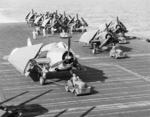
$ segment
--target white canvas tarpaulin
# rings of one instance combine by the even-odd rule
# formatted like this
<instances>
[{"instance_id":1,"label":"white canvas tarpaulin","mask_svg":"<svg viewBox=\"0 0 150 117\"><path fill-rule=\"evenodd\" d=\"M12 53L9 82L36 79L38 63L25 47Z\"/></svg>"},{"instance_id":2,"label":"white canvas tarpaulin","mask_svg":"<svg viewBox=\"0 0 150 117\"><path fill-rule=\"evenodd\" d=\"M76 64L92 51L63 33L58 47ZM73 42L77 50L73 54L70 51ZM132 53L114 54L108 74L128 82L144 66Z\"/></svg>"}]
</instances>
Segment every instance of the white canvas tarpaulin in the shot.
<instances>
[{"instance_id":1,"label":"white canvas tarpaulin","mask_svg":"<svg viewBox=\"0 0 150 117\"><path fill-rule=\"evenodd\" d=\"M43 44L38 44L36 45L28 46L14 49L11 53L8 58L8 61L19 71L23 74L24 70L26 66L26 65L30 59L34 58L39 51Z\"/></svg>"}]
</instances>

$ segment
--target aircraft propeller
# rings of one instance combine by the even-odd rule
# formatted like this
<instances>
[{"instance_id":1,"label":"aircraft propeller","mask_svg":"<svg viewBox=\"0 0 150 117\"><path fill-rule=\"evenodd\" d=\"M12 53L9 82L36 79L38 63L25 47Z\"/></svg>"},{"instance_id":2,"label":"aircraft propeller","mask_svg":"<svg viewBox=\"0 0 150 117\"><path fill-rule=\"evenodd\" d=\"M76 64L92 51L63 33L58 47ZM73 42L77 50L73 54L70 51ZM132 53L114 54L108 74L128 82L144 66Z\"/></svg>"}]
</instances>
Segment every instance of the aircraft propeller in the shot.
<instances>
[{"instance_id":1,"label":"aircraft propeller","mask_svg":"<svg viewBox=\"0 0 150 117\"><path fill-rule=\"evenodd\" d=\"M71 45L71 36L69 36L68 39L68 47L67 51L63 54L62 59L62 61L60 61L52 65L51 68L53 68L63 63L68 64L70 64L72 62L73 56L72 52L70 51Z\"/></svg>"}]
</instances>

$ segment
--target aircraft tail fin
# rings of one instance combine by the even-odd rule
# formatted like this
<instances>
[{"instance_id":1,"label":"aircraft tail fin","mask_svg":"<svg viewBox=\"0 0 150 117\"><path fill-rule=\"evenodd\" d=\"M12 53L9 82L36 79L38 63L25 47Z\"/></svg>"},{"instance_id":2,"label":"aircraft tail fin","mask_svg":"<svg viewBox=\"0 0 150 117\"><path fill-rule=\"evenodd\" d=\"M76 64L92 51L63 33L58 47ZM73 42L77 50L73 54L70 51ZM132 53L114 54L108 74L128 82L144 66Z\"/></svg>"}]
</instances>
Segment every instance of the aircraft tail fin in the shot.
<instances>
[{"instance_id":1,"label":"aircraft tail fin","mask_svg":"<svg viewBox=\"0 0 150 117\"><path fill-rule=\"evenodd\" d=\"M27 46L31 46L32 44L31 39L29 37L27 40Z\"/></svg>"}]
</instances>

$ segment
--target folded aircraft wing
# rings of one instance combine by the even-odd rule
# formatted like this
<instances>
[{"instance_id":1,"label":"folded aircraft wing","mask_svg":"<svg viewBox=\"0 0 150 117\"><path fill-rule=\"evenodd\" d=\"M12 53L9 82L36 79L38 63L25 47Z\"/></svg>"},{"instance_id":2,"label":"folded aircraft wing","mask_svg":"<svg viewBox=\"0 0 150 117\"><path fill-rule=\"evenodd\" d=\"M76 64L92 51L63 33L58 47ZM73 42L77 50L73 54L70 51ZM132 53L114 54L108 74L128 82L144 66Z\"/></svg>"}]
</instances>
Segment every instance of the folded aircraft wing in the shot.
<instances>
[{"instance_id":1,"label":"folded aircraft wing","mask_svg":"<svg viewBox=\"0 0 150 117\"><path fill-rule=\"evenodd\" d=\"M46 19L45 19L42 24L43 27L45 27L50 20L50 18Z\"/></svg>"},{"instance_id":2,"label":"folded aircraft wing","mask_svg":"<svg viewBox=\"0 0 150 117\"><path fill-rule=\"evenodd\" d=\"M26 16L25 19L29 19L28 18L31 13L30 11Z\"/></svg>"},{"instance_id":3,"label":"folded aircraft wing","mask_svg":"<svg viewBox=\"0 0 150 117\"><path fill-rule=\"evenodd\" d=\"M30 13L28 17L29 22L34 16L35 15Z\"/></svg>"},{"instance_id":4,"label":"folded aircraft wing","mask_svg":"<svg viewBox=\"0 0 150 117\"><path fill-rule=\"evenodd\" d=\"M35 24L39 24L38 23L42 17L43 16L40 16L36 18L34 22Z\"/></svg>"},{"instance_id":5,"label":"folded aircraft wing","mask_svg":"<svg viewBox=\"0 0 150 117\"><path fill-rule=\"evenodd\" d=\"M86 32L80 37L79 42L88 43L89 44L92 39L95 35L97 31L98 30L91 30L93 31L88 31Z\"/></svg>"},{"instance_id":6,"label":"folded aircraft wing","mask_svg":"<svg viewBox=\"0 0 150 117\"><path fill-rule=\"evenodd\" d=\"M24 70L26 66L26 65L30 59L35 58L35 57L40 50L40 48L41 48L43 44L38 44L36 45L28 46L14 49L10 54L8 58L8 61L19 71L23 74Z\"/></svg>"}]
</instances>

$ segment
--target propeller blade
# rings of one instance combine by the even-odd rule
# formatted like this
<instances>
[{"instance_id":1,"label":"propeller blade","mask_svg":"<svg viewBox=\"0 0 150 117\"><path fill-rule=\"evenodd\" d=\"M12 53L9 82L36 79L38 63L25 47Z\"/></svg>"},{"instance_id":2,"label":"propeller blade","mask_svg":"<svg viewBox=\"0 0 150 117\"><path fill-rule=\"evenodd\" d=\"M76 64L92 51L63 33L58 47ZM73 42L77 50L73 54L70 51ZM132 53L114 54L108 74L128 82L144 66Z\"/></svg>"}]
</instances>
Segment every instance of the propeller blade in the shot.
<instances>
[{"instance_id":1,"label":"propeller blade","mask_svg":"<svg viewBox=\"0 0 150 117\"><path fill-rule=\"evenodd\" d=\"M50 68L54 68L65 62L67 60L71 59L70 51L67 51L67 54L63 60L56 63L51 66Z\"/></svg>"},{"instance_id":2,"label":"propeller blade","mask_svg":"<svg viewBox=\"0 0 150 117\"><path fill-rule=\"evenodd\" d=\"M112 38L109 37L108 39L108 35L107 37L102 43L99 48L101 48Z\"/></svg>"},{"instance_id":3,"label":"propeller blade","mask_svg":"<svg viewBox=\"0 0 150 117\"><path fill-rule=\"evenodd\" d=\"M107 22L105 25L106 25L106 29L104 30L108 31L109 26L112 24L112 20L107 26Z\"/></svg>"},{"instance_id":4,"label":"propeller blade","mask_svg":"<svg viewBox=\"0 0 150 117\"><path fill-rule=\"evenodd\" d=\"M63 15L59 14L59 20L58 18L59 21L62 20Z\"/></svg>"},{"instance_id":5,"label":"propeller blade","mask_svg":"<svg viewBox=\"0 0 150 117\"><path fill-rule=\"evenodd\" d=\"M118 16L117 17L117 23L119 23L120 22Z\"/></svg>"},{"instance_id":6,"label":"propeller blade","mask_svg":"<svg viewBox=\"0 0 150 117\"><path fill-rule=\"evenodd\" d=\"M68 37L68 49L67 58L68 58L70 50L71 42L71 37Z\"/></svg>"},{"instance_id":7,"label":"propeller blade","mask_svg":"<svg viewBox=\"0 0 150 117\"><path fill-rule=\"evenodd\" d=\"M67 25L69 25L69 24L74 22L74 18L76 17L73 17L68 23Z\"/></svg>"},{"instance_id":8,"label":"propeller blade","mask_svg":"<svg viewBox=\"0 0 150 117\"><path fill-rule=\"evenodd\" d=\"M68 37L68 52L70 52L71 42L71 37Z\"/></svg>"},{"instance_id":9,"label":"propeller blade","mask_svg":"<svg viewBox=\"0 0 150 117\"><path fill-rule=\"evenodd\" d=\"M76 16L77 20L79 20L78 15L77 13Z\"/></svg>"},{"instance_id":10,"label":"propeller blade","mask_svg":"<svg viewBox=\"0 0 150 117\"><path fill-rule=\"evenodd\" d=\"M108 31L108 27L107 23L105 24L106 28L105 30Z\"/></svg>"},{"instance_id":11,"label":"propeller blade","mask_svg":"<svg viewBox=\"0 0 150 117\"><path fill-rule=\"evenodd\" d=\"M93 37L91 39L89 43L91 43L95 38L99 32L101 30L98 29L95 33Z\"/></svg>"},{"instance_id":12,"label":"propeller blade","mask_svg":"<svg viewBox=\"0 0 150 117\"><path fill-rule=\"evenodd\" d=\"M31 13L30 11L25 18L25 19L29 19L28 18Z\"/></svg>"},{"instance_id":13,"label":"propeller blade","mask_svg":"<svg viewBox=\"0 0 150 117\"><path fill-rule=\"evenodd\" d=\"M87 25L88 27L88 24L82 16L81 18L84 23L86 27Z\"/></svg>"},{"instance_id":14,"label":"propeller blade","mask_svg":"<svg viewBox=\"0 0 150 117\"><path fill-rule=\"evenodd\" d=\"M31 13L32 11L32 14L34 14L34 10L32 9Z\"/></svg>"},{"instance_id":15,"label":"propeller blade","mask_svg":"<svg viewBox=\"0 0 150 117\"><path fill-rule=\"evenodd\" d=\"M64 10L64 17L66 17L66 14Z\"/></svg>"},{"instance_id":16,"label":"propeller blade","mask_svg":"<svg viewBox=\"0 0 150 117\"><path fill-rule=\"evenodd\" d=\"M56 10L55 12L57 16L58 11Z\"/></svg>"},{"instance_id":17,"label":"propeller blade","mask_svg":"<svg viewBox=\"0 0 150 117\"><path fill-rule=\"evenodd\" d=\"M106 44L109 39L107 39L104 41L103 42L100 46L99 48L101 48Z\"/></svg>"},{"instance_id":18,"label":"propeller blade","mask_svg":"<svg viewBox=\"0 0 150 117\"><path fill-rule=\"evenodd\" d=\"M109 27L112 23L112 20L107 26Z\"/></svg>"},{"instance_id":19,"label":"propeller blade","mask_svg":"<svg viewBox=\"0 0 150 117\"><path fill-rule=\"evenodd\" d=\"M69 14L69 18L72 19L72 18Z\"/></svg>"}]
</instances>

